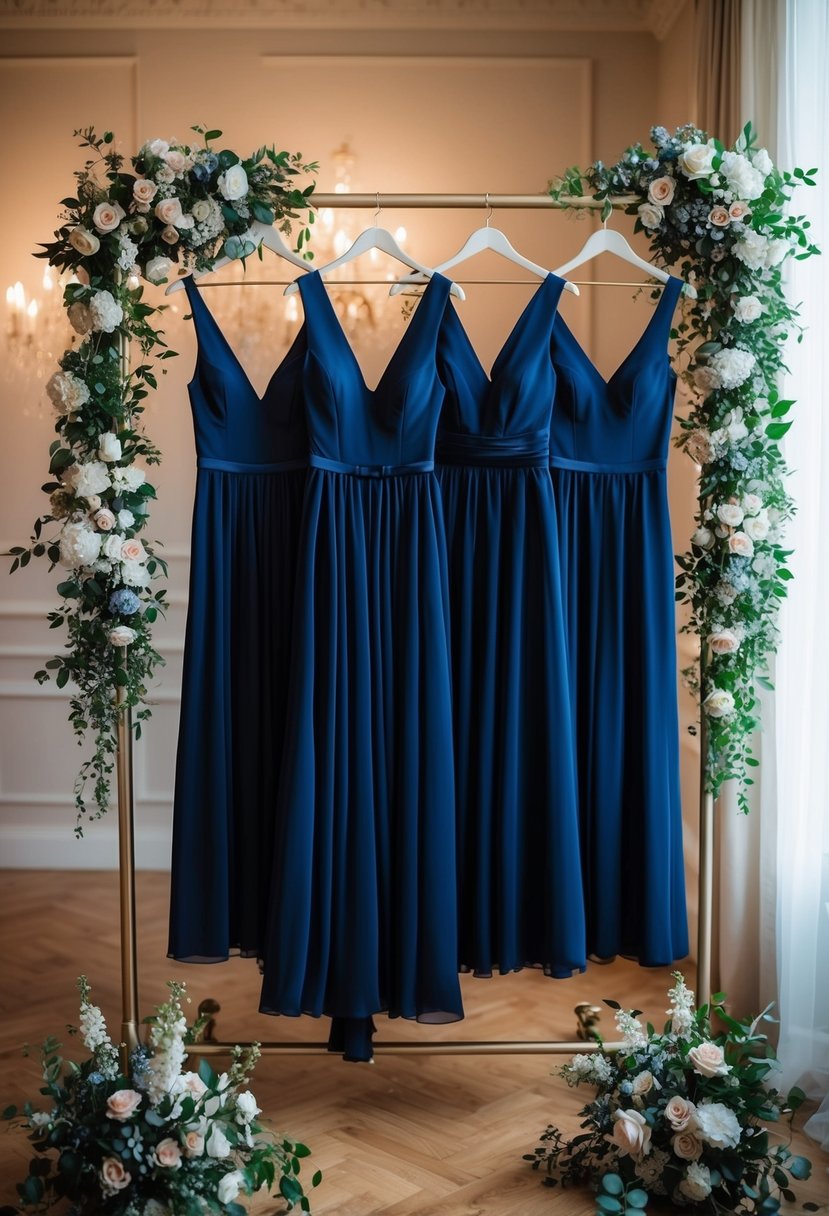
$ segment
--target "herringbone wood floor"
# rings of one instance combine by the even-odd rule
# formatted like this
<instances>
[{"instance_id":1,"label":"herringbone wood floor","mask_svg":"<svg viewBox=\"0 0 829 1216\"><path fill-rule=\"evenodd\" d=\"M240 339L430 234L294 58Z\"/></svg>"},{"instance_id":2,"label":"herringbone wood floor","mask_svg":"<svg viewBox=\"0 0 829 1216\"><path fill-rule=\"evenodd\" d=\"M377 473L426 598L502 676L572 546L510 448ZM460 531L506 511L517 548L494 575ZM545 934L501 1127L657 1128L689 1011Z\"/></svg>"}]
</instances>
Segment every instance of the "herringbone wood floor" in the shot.
<instances>
[{"instance_id":1,"label":"herringbone wood floor","mask_svg":"<svg viewBox=\"0 0 829 1216\"><path fill-rule=\"evenodd\" d=\"M379 1057L373 1066L350 1065L326 1056L265 1058L259 1063L253 1089L267 1114L284 1130L313 1147L312 1164L323 1169L324 1182L314 1196L314 1213L323 1216L584 1216L594 1211L589 1194L549 1191L521 1159L549 1121L574 1129L580 1100L552 1073L557 1057ZM24 1042L34 1045L76 1019L75 976L85 971L116 1034L119 1018L117 878L109 873L5 872L2 877L2 996L0 1000L0 1099L3 1105L33 1095L38 1087L37 1058L22 1059L18 1050ZM609 997L640 1007L656 1022L663 1020L668 969L642 970L623 961L569 981L553 981L533 972L490 980L464 979L467 1020L453 1027L430 1028L380 1021L380 1038L571 1038L574 1032L573 1005ZM165 978L186 978L195 1003L208 994L221 1000L220 1037L244 1039L324 1038L328 1027L308 1019L270 1019L257 1014L258 982L255 965L244 959L213 967L184 966L165 959L167 875L139 874L141 1012L162 997ZM4 1134L0 1138L0 1203L14 1201L14 1181L24 1176L28 1156L25 1136ZM801 1198L828 1201L825 1167L829 1160L804 1138L801 1147L816 1164L815 1177ZM273 1212L274 1206L261 1199L252 1203L254 1213Z\"/></svg>"}]
</instances>

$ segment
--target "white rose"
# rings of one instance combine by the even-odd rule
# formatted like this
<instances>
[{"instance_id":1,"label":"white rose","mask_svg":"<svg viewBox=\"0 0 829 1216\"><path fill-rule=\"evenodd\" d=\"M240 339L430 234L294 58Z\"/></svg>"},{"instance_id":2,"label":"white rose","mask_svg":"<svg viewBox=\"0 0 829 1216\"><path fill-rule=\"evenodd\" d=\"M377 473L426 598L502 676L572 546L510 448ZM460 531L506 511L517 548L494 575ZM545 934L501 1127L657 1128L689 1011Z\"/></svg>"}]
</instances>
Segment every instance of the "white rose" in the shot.
<instances>
[{"instance_id":1,"label":"white rose","mask_svg":"<svg viewBox=\"0 0 829 1216\"><path fill-rule=\"evenodd\" d=\"M207 1147L207 1154L211 1157L218 1159L223 1159L230 1155L231 1149L230 1143L221 1129L218 1125L213 1125L211 1129L206 1143Z\"/></svg>"},{"instance_id":2,"label":"white rose","mask_svg":"<svg viewBox=\"0 0 829 1216\"><path fill-rule=\"evenodd\" d=\"M119 526L123 529L126 530L130 529L135 523L135 516L129 509L122 509L117 516Z\"/></svg>"},{"instance_id":3,"label":"white rose","mask_svg":"<svg viewBox=\"0 0 829 1216\"><path fill-rule=\"evenodd\" d=\"M106 464L100 461L92 461L72 465L65 472L63 476L64 484L70 487L77 496L85 499L92 495L97 495L108 489L111 484L108 470Z\"/></svg>"},{"instance_id":4,"label":"white rose","mask_svg":"<svg viewBox=\"0 0 829 1216\"><path fill-rule=\"evenodd\" d=\"M96 527L103 532L111 532L116 523L116 517L108 508L102 508L97 511L93 517Z\"/></svg>"},{"instance_id":5,"label":"white rose","mask_svg":"<svg viewBox=\"0 0 829 1216\"><path fill-rule=\"evenodd\" d=\"M159 255L149 260L144 269L144 277L149 281L156 284L166 281L173 267L173 262L165 256Z\"/></svg>"},{"instance_id":6,"label":"white rose","mask_svg":"<svg viewBox=\"0 0 829 1216\"><path fill-rule=\"evenodd\" d=\"M211 208L209 202L205 199L200 199L193 204L191 213L195 221L201 223L207 219L211 213Z\"/></svg>"},{"instance_id":7,"label":"white rose","mask_svg":"<svg viewBox=\"0 0 829 1216\"><path fill-rule=\"evenodd\" d=\"M764 175L757 170L745 156L740 153L727 151L723 153L720 172L724 176L730 190L739 197L750 201L757 198L762 194L764 187Z\"/></svg>"},{"instance_id":8,"label":"white rose","mask_svg":"<svg viewBox=\"0 0 829 1216\"><path fill-rule=\"evenodd\" d=\"M117 329L123 319L123 308L108 291L97 291L90 301L89 308L92 318L93 329L101 332L110 333Z\"/></svg>"},{"instance_id":9,"label":"white rose","mask_svg":"<svg viewBox=\"0 0 829 1216\"><path fill-rule=\"evenodd\" d=\"M639 219L645 228L652 229L659 227L664 218L664 212L662 207L657 204L649 202L646 202L639 205L638 210Z\"/></svg>"},{"instance_id":10,"label":"white rose","mask_svg":"<svg viewBox=\"0 0 829 1216\"><path fill-rule=\"evenodd\" d=\"M97 230L102 233L108 233L114 231L125 217L125 210L117 203L101 202L95 209L93 215L93 222Z\"/></svg>"},{"instance_id":11,"label":"white rose","mask_svg":"<svg viewBox=\"0 0 829 1216\"><path fill-rule=\"evenodd\" d=\"M136 631L129 627L121 625L111 630L108 635L108 640L110 644L116 647L124 647L129 645L134 642L137 635Z\"/></svg>"},{"instance_id":12,"label":"white rose","mask_svg":"<svg viewBox=\"0 0 829 1216\"><path fill-rule=\"evenodd\" d=\"M761 510L758 514L745 520L743 527L746 534L752 541L760 541L765 540L768 536L770 528L770 524L767 511Z\"/></svg>"},{"instance_id":13,"label":"white rose","mask_svg":"<svg viewBox=\"0 0 829 1216\"><path fill-rule=\"evenodd\" d=\"M258 1106L254 1096L249 1090L245 1090L237 1095L235 1104L237 1113L236 1118L237 1122L248 1123L252 1121L261 1110Z\"/></svg>"},{"instance_id":14,"label":"white rose","mask_svg":"<svg viewBox=\"0 0 829 1216\"><path fill-rule=\"evenodd\" d=\"M665 1109L665 1117L674 1131L683 1131L690 1126L692 1126L696 1108L693 1102L679 1095L674 1095L667 1103Z\"/></svg>"},{"instance_id":15,"label":"white rose","mask_svg":"<svg viewBox=\"0 0 829 1216\"><path fill-rule=\"evenodd\" d=\"M248 181L246 172L240 163L232 166L218 177L218 187L225 200L232 201L242 198L248 191Z\"/></svg>"},{"instance_id":16,"label":"white rose","mask_svg":"<svg viewBox=\"0 0 829 1216\"><path fill-rule=\"evenodd\" d=\"M752 539L743 531L738 531L731 534L728 539L728 546L731 553L737 556L746 557L752 557L754 552L754 547Z\"/></svg>"},{"instance_id":17,"label":"white rose","mask_svg":"<svg viewBox=\"0 0 829 1216\"><path fill-rule=\"evenodd\" d=\"M768 242L765 259L765 264L766 268L773 268L782 262L792 250L792 245L784 238L778 238Z\"/></svg>"},{"instance_id":18,"label":"white rose","mask_svg":"<svg viewBox=\"0 0 829 1216\"><path fill-rule=\"evenodd\" d=\"M100 248L100 240L96 235L82 226L77 226L70 233L68 239L71 246L83 256L91 256L98 252Z\"/></svg>"},{"instance_id":19,"label":"white rose","mask_svg":"<svg viewBox=\"0 0 829 1216\"><path fill-rule=\"evenodd\" d=\"M715 369L707 365L701 365L696 367L693 373L693 381L696 388L705 395L707 395L720 387L720 379Z\"/></svg>"},{"instance_id":20,"label":"white rose","mask_svg":"<svg viewBox=\"0 0 829 1216\"><path fill-rule=\"evenodd\" d=\"M103 540L102 551L103 555L114 561L120 561L121 549L123 542L123 538L116 533L112 533Z\"/></svg>"},{"instance_id":21,"label":"white rose","mask_svg":"<svg viewBox=\"0 0 829 1216\"><path fill-rule=\"evenodd\" d=\"M67 310L67 316L70 323L75 332L82 336L90 332L93 326L93 318L90 310L84 302L80 301L76 301L71 304Z\"/></svg>"},{"instance_id":22,"label":"white rose","mask_svg":"<svg viewBox=\"0 0 829 1216\"><path fill-rule=\"evenodd\" d=\"M734 711L735 705L733 696L728 690L714 689L703 701L702 708L711 718L719 718L728 716Z\"/></svg>"},{"instance_id":23,"label":"white rose","mask_svg":"<svg viewBox=\"0 0 829 1216\"><path fill-rule=\"evenodd\" d=\"M633 1083L633 1094L637 1096L645 1095L651 1091L655 1084L655 1080L652 1073L648 1070L644 1070L635 1077Z\"/></svg>"},{"instance_id":24,"label":"white rose","mask_svg":"<svg viewBox=\"0 0 829 1216\"><path fill-rule=\"evenodd\" d=\"M717 509L717 517L721 522L729 527L737 527L743 521L744 515L742 508L735 503L722 503Z\"/></svg>"},{"instance_id":25,"label":"white rose","mask_svg":"<svg viewBox=\"0 0 829 1216\"><path fill-rule=\"evenodd\" d=\"M116 434L112 432L107 432L99 435L99 440L98 455L101 460L107 462L114 462L121 459L122 451L122 445Z\"/></svg>"},{"instance_id":26,"label":"white rose","mask_svg":"<svg viewBox=\"0 0 829 1216\"><path fill-rule=\"evenodd\" d=\"M771 174L774 168L772 160L768 152L765 148L757 148L751 155L751 159L754 166L765 178Z\"/></svg>"},{"instance_id":27,"label":"white rose","mask_svg":"<svg viewBox=\"0 0 829 1216\"><path fill-rule=\"evenodd\" d=\"M713 533L706 527L698 527L692 535L692 543L704 549L708 549L712 547L714 539Z\"/></svg>"},{"instance_id":28,"label":"white rose","mask_svg":"<svg viewBox=\"0 0 829 1216\"><path fill-rule=\"evenodd\" d=\"M700 1135L710 1146L717 1148L733 1148L739 1144L742 1132L738 1119L734 1112L723 1104L705 1100L697 1106L696 1116L697 1128Z\"/></svg>"},{"instance_id":29,"label":"white rose","mask_svg":"<svg viewBox=\"0 0 829 1216\"><path fill-rule=\"evenodd\" d=\"M162 199L155 207L154 212L157 218L165 225L174 225L182 213L181 202L177 197Z\"/></svg>"},{"instance_id":30,"label":"white rose","mask_svg":"<svg viewBox=\"0 0 829 1216\"><path fill-rule=\"evenodd\" d=\"M70 414L78 411L90 400L90 392L85 382L70 372L57 371L49 380L46 385L46 392L56 411L61 414Z\"/></svg>"},{"instance_id":31,"label":"white rose","mask_svg":"<svg viewBox=\"0 0 829 1216\"><path fill-rule=\"evenodd\" d=\"M676 1133L672 1140L672 1148L675 1155L683 1160L694 1161L701 1157L704 1147L703 1142L694 1130L686 1129Z\"/></svg>"},{"instance_id":32,"label":"white rose","mask_svg":"<svg viewBox=\"0 0 829 1216\"><path fill-rule=\"evenodd\" d=\"M728 654L736 652L739 648L740 644L740 637L732 630L727 628L723 628L709 634L708 641L711 651L716 654Z\"/></svg>"},{"instance_id":33,"label":"white rose","mask_svg":"<svg viewBox=\"0 0 829 1216\"><path fill-rule=\"evenodd\" d=\"M693 1202L700 1202L708 1196L712 1190L710 1171L706 1166L694 1161L687 1168L685 1176L680 1183L678 1188L681 1194Z\"/></svg>"},{"instance_id":34,"label":"white rose","mask_svg":"<svg viewBox=\"0 0 829 1216\"><path fill-rule=\"evenodd\" d=\"M170 146L168 142L161 139L156 139L145 145L145 149L154 157L163 158L169 150Z\"/></svg>"},{"instance_id":35,"label":"white rose","mask_svg":"<svg viewBox=\"0 0 829 1216\"><path fill-rule=\"evenodd\" d=\"M749 493L743 496L742 505L746 516L753 516L758 514L762 508L762 500L757 494Z\"/></svg>"},{"instance_id":36,"label":"white rose","mask_svg":"<svg viewBox=\"0 0 829 1216\"><path fill-rule=\"evenodd\" d=\"M736 297L733 308L735 319L742 323L750 323L758 319L762 313L762 304L760 300L757 296L749 295L750 296Z\"/></svg>"},{"instance_id":37,"label":"white rose","mask_svg":"<svg viewBox=\"0 0 829 1216\"><path fill-rule=\"evenodd\" d=\"M220 1179L217 1189L217 1197L220 1203L231 1203L238 1195L244 1178L240 1171L235 1171L225 1175Z\"/></svg>"},{"instance_id":38,"label":"white rose","mask_svg":"<svg viewBox=\"0 0 829 1216\"><path fill-rule=\"evenodd\" d=\"M661 207L669 206L674 198L676 186L675 180L669 176L662 176L651 181L648 188L648 201Z\"/></svg>"},{"instance_id":39,"label":"white rose","mask_svg":"<svg viewBox=\"0 0 829 1216\"><path fill-rule=\"evenodd\" d=\"M747 229L741 238L733 245L733 254L751 270L760 270L766 268L766 261L768 242L767 238L752 229Z\"/></svg>"},{"instance_id":40,"label":"white rose","mask_svg":"<svg viewBox=\"0 0 829 1216\"><path fill-rule=\"evenodd\" d=\"M613 1132L611 1136L606 1137L617 1149L621 1155L629 1155L635 1160L639 1160L650 1152L651 1138L651 1130L642 1114L635 1110L618 1110L615 1114Z\"/></svg>"},{"instance_id":41,"label":"white rose","mask_svg":"<svg viewBox=\"0 0 829 1216\"><path fill-rule=\"evenodd\" d=\"M158 189L157 184L147 179L137 179L133 185L133 196L136 201L142 204L148 205L154 198Z\"/></svg>"},{"instance_id":42,"label":"white rose","mask_svg":"<svg viewBox=\"0 0 829 1216\"><path fill-rule=\"evenodd\" d=\"M123 582L128 586L134 588L141 588L147 586L151 580L151 576L143 562L129 560L121 562L121 577Z\"/></svg>"},{"instance_id":43,"label":"white rose","mask_svg":"<svg viewBox=\"0 0 829 1216\"><path fill-rule=\"evenodd\" d=\"M678 163L681 170L689 179L694 180L710 176L713 170L713 160L716 155L716 149L711 142L707 144L693 144L688 146L679 158Z\"/></svg>"}]
</instances>

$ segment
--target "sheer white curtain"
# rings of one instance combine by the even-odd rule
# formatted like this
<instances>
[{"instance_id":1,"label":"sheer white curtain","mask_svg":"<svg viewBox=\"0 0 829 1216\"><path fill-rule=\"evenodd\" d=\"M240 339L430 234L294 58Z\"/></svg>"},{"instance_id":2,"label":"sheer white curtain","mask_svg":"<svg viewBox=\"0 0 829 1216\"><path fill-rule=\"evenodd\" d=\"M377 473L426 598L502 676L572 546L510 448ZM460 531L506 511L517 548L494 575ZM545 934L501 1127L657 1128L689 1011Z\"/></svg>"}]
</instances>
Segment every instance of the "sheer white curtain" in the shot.
<instances>
[{"instance_id":1,"label":"sheer white curtain","mask_svg":"<svg viewBox=\"0 0 829 1216\"><path fill-rule=\"evenodd\" d=\"M777 947L781 1025L778 1049L785 1083L799 1082L814 1097L829 1092L829 644L827 622L829 615L829 344L826 340L828 297L826 286L829 237L829 11L826 0L785 0L786 27L778 129L780 162L785 166L820 167L818 189L801 188L793 204L795 213L806 212L813 221L814 240L823 248L825 257L789 263L789 297L799 302L806 335L802 344L789 343L784 396L797 398L795 422L785 441L797 514L789 529L787 545L795 550L791 565L795 576L782 612L782 640L777 663L776 726L778 781L777 862ZM814 1118L808 1130L829 1142L829 1108Z\"/></svg>"}]
</instances>

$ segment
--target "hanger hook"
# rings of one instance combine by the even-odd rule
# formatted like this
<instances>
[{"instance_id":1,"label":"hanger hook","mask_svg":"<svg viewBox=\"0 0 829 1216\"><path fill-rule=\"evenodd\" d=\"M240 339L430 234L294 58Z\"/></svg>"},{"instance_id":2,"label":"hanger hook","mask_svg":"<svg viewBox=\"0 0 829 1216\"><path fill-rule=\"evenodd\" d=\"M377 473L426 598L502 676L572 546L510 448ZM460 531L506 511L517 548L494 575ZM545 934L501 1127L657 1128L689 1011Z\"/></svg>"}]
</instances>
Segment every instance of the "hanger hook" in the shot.
<instances>
[{"instance_id":1,"label":"hanger hook","mask_svg":"<svg viewBox=\"0 0 829 1216\"><path fill-rule=\"evenodd\" d=\"M485 197L485 204L487 208L487 213L485 223L485 227L489 228L492 215L492 207L489 200L489 192L486 192Z\"/></svg>"},{"instance_id":2,"label":"hanger hook","mask_svg":"<svg viewBox=\"0 0 829 1216\"><path fill-rule=\"evenodd\" d=\"M375 196L376 202L375 209L372 221L373 226L377 227L377 220L380 213L382 209L380 201L380 193L377 191Z\"/></svg>"}]
</instances>

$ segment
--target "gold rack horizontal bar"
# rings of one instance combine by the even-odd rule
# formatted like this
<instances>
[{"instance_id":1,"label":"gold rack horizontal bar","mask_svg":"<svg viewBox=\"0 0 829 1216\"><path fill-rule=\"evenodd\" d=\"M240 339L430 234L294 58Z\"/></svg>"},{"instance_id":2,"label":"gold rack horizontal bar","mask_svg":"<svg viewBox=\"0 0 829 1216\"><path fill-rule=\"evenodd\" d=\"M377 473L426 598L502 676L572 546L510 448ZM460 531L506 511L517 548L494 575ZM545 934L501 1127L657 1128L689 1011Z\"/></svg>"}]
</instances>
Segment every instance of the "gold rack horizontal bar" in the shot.
<instances>
[{"instance_id":1,"label":"gold rack horizontal bar","mask_svg":"<svg viewBox=\"0 0 829 1216\"><path fill-rule=\"evenodd\" d=\"M245 280L220 282L205 282L200 278L198 282L199 290L207 288L250 286L285 286L297 280ZM582 280L567 279L578 286L592 287L596 286L656 288L661 288L666 285L657 281L618 281ZM490 285L501 285L538 286L539 278L525 279L475 279L471 280L453 279L452 281L463 286ZM330 287L363 286L391 286L394 280L351 279L326 279L326 285ZM424 284L411 284L413 288Z\"/></svg>"},{"instance_id":2,"label":"gold rack horizontal bar","mask_svg":"<svg viewBox=\"0 0 829 1216\"><path fill-rule=\"evenodd\" d=\"M594 1041L522 1041L456 1041L447 1040L428 1043L401 1041L379 1041L373 1045L373 1055L472 1055L571 1054L598 1050L599 1044ZM327 1043L309 1042L272 1041L259 1044L262 1055L336 1055L341 1053L329 1051ZM229 1041L196 1042L190 1049L190 1055L219 1056L229 1055L237 1044ZM605 1050L619 1050L622 1045L618 1043L604 1043Z\"/></svg>"},{"instance_id":3,"label":"gold rack horizontal bar","mask_svg":"<svg viewBox=\"0 0 829 1216\"><path fill-rule=\"evenodd\" d=\"M637 195L610 196L608 200L597 200L590 196L572 196L562 200L554 199L548 194L455 194L315 193L308 200L316 208L369 208L392 209L426 208L441 209L476 209L490 207L494 209L561 209L578 208L601 210L606 201L618 209L641 201Z\"/></svg>"}]
</instances>

